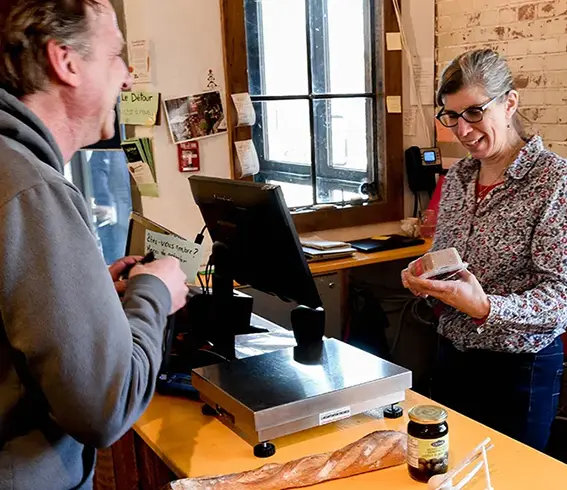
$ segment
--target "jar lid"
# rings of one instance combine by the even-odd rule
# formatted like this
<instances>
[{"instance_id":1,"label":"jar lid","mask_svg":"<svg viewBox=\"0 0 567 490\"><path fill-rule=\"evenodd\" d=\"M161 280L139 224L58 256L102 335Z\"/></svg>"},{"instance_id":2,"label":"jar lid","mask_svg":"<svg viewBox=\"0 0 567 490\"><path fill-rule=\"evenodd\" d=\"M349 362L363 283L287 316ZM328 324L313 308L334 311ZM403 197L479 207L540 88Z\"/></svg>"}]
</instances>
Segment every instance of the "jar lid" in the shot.
<instances>
[{"instance_id":1,"label":"jar lid","mask_svg":"<svg viewBox=\"0 0 567 490\"><path fill-rule=\"evenodd\" d=\"M447 419L448 414L447 414L446 410L441 407L432 405L418 405L413 407L409 410L408 415L409 419L414 422L424 424L435 424L443 422Z\"/></svg>"}]
</instances>

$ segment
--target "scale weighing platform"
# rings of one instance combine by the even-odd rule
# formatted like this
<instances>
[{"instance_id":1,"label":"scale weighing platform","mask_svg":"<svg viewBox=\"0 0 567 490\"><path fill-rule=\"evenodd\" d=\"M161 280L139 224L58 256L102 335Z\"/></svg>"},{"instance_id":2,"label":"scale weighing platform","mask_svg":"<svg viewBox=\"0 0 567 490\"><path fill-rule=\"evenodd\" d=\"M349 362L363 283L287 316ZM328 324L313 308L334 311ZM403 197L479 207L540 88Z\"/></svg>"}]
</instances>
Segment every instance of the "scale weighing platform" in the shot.
<instances>
[{"instance_id":1,"label":"scale weighing platform","mask_svg":"<svg viewBox=\"0 0 567 490\"><path fill-rule=\"evenodd\" d=\"M255 455L269 457L276 451L267 441L289 434L349 417L373 409L405 400L405 390L411 387L411 371L398 366L336 339L325 339L311 347L289 347L264 354L194 369L192 376L193 386L199 391L202 400L222 422L255 447ZM272 447L267 454L261 454L261 448Z\"/></svg>"}]
</instances>

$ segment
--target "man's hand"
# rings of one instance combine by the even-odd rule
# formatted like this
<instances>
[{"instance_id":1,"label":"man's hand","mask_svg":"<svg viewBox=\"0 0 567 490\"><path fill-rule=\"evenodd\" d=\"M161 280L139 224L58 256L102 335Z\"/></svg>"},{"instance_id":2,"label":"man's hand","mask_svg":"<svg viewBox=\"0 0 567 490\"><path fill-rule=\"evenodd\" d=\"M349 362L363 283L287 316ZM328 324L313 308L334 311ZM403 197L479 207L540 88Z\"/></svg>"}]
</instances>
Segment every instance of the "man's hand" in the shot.
<instances>
[{"instance_id":1,"label":"man's hand","mask_svg":"<svg viewBox=\"0 0 567 490\"><path fill-rule=\"evenodd\" d=\"M138 264L134 266L129 275L130 278L140 274L149 274L158 277L166 286L170 292L172 303L170 314L174 313L180 309L185 305L188 289L186 282L187 277L180 267L180 263L178 259L173 257L167 257L144 264Z\"/></svg>"},{"instance_id":2,"label":"man's hand","mask_svg":"<svg viewBox=\"0 0 567 490\"><path fill-rule=\"evenodd\" d=\"M481 319L487 316L490 312L490 302L482 287L474 275L465 269L459 272L456 280L444 280L446 281L422 279L411 274L407 268L402 271L402 282L405 287L411 290L413 294L424 297L431 296L438 299L444 303L457 309L473 318Z\"/></svg>"},{"instance_id":3,"label":"man's hand","mask_svg":"<svg viewBox=\"0 0 567 490\"><path fill-rule=\"evenodd\" d=\"M127 269L130 268L140 261L144 257L140 256L130 256L119 259L115 262L109 267L109 271L115 286L116 290L119 295L123 295L126 289L127 285L127 280L120 280L120 278Z\"/></svg>"}]
</instances>

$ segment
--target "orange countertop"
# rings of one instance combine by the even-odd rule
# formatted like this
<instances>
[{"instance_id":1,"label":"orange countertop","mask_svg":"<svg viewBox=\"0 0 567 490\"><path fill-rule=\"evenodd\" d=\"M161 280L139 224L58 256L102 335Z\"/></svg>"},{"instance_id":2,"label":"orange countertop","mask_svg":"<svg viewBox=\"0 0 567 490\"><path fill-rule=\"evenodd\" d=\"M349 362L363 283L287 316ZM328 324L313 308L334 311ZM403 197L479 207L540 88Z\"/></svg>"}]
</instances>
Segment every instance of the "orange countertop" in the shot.
<instances>
[{"instance_id":1,"label":"orange countertop","mask_svg":"<svg viewBox=\"0 0 567 490\"><path fill-rule=\"evenodd\" d=\"M150 447L180 478L231 473L255 468L270 462L286 462L306 455L335 450L375 430L390 429L405 431L407 424L407 417L395 420L378 419L368 414L362 414L337 422L280 438L273 441L278 449L274 457L264 460L253 457L251 446L216 419L201 414L201 403L179 398L156 395L147 410L134 426L135 430ZM492 439L494 447L488 454L493 485L496 490L514 490L565 489L567 484L567 465L553 459L457 413L449 409L450 449L450 466L456 463L487 437ZM409 476L405 465L324 483L311 487L323 490L353 489L362 490L396 490L427 489L426 485L413 481ZM405 411L416 404L431 403L431 401L409 390L404 405ZM484 480L477 475L465 490L484 490ZM492 407L487 400L487 410L499 409L505 415L506 407Z\"/></svg>"}]
</instances>

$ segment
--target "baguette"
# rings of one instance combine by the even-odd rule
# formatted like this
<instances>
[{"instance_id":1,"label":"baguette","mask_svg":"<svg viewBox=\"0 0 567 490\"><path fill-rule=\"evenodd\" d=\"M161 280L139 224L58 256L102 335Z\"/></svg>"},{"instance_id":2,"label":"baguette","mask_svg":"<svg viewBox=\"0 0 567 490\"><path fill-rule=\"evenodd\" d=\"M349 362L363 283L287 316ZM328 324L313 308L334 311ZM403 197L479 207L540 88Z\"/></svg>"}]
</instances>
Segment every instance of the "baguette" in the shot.
<instances>
[{"instance_id":1,"label":"baguette","mask_svg":"<svg viewBox=\"0 0 567 490\"><path fill-rule=\"evenodd\" d=\"M336 451L303 457L284 464L267 464L253 470L219 476L182 479L170 483L163 489L172 490L281 490L308 486L334 479L347 477L405 463L407 435L396 431L375 431Z\"/></svg>"}]
</instances>

